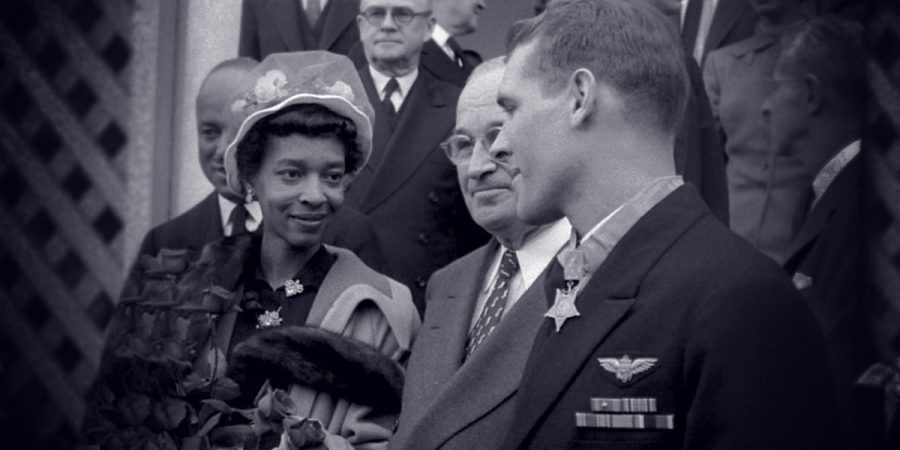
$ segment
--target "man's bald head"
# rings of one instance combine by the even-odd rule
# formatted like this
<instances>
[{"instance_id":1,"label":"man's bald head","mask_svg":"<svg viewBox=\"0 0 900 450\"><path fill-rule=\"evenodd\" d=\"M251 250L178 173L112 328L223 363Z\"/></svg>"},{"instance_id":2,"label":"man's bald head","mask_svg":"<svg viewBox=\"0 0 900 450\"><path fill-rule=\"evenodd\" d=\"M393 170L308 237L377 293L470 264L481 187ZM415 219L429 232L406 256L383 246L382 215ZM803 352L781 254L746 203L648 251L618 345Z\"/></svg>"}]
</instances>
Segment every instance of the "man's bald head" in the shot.
<instances>
[{"instance_id":1,"label":"man's bald head","mask_svg":"<svg viewBox=\"0 0 900 450\"><path fill-rule=\"evenodd\" d=\"M460 113L467 109L492 105L500 109L496 102L496 96L498 88L502 79L504 67L503 56L486 61L477 66L470 76L458 100L457 118L459 118Z\"/></svg>"},{"instance_id":2,"label":"man's bald head","mask_svg":"<svg viewBox=\"0 0 900 450\"><path fill-rule=\"evenodd\" d=\"M255 60L248 58L236 58L224 61L213 67L202 83L196 99L197 132L199 159L202 171L220 195L238 202L243 200L228 187L224 166L224 153L238 126L230 109L232 102L251 88L253 80L247 80L247 74L258 64Z\"/></svg>"}]
</instances>

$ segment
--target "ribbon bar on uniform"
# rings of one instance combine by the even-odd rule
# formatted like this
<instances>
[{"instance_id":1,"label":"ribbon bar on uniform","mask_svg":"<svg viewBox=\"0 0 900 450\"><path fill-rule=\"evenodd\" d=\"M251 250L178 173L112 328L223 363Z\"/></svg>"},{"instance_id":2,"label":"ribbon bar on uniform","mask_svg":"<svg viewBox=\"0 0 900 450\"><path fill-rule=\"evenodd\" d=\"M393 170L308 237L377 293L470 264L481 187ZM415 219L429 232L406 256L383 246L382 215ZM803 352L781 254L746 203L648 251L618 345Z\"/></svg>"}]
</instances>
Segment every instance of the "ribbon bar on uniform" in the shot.
<instances>
[{"instance_id":1,"label":"ribbon bar on uniform","mask_svg":"<svg viewBox=\"0 0 900 450\"><path fill-rule=\"evenodd\" d=\"M598 428L621 429L674 429L674 414L600 414L576 412L576 426L580 428Z\"/></svg>"},{"instance_id":2,"label":"ribbon bar on uniform","mask_svg":"<svg viewBox=\"0 0 900 450\"><path fill-rule=\"evenodd\" d=\"M657 398L590 398L592 412L613 412L617 413L621 412L632 413L653 413L657 412Z\"/></svg>"}]
</instances>

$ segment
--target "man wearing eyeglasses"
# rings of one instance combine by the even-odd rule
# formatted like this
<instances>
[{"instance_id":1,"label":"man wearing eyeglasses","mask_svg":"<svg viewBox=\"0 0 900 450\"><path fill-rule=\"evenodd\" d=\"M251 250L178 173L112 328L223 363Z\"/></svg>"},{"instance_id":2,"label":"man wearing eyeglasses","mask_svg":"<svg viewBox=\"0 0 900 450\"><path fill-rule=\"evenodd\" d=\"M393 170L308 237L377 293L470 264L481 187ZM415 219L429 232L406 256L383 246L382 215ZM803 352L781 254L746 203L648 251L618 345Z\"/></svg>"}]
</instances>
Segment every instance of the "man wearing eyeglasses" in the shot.
<instances>
[{"instance_id":1,"label":"man wearing eyeglasses","mask_svg":"<svg viewBox=\"0 0 900 450\"><path fill-rule=\"evenodd\" d=\"M418 67L422 46L430 38L434 25L430 0L363 0L357 21L367 63L359 72L368 96L376 111L371 159L347 192L346 202L370 217L379 229L392 271L391 275L409 287L420 311L424 310L424 290L427 280L434 271L485 242L487 237L471 220L456 184L454 167L443 154L439 144L453 131L455 107L460 91L454 86L440 81Z\"/></svg>"},{"instance_id":2,"label":"man wearing eyeglasses","mask_svg":"<svg viewBox=\"0 0 900 450\"><path fill-rule=\"evenodd\" d=\"M488 243L435 273L428 282L426 320L412 353L408 367L399 427L390 445L397 449L498 449L511 419L517 388L533 341L547 307L543 291L544 271L560 248L569 240L571 228L566 218L544 226L527 225L516 216L517 195L510 175L503 167L504 155L489 155L490 147L504 122L504 111L494 102L503 71L502 59L496 58L476 68L461 95L457 111L457 124L453 135L444 142L444 151L456 167L458 181L468 209L476 223L493 236Z\"/></svg>"}]
</instances>

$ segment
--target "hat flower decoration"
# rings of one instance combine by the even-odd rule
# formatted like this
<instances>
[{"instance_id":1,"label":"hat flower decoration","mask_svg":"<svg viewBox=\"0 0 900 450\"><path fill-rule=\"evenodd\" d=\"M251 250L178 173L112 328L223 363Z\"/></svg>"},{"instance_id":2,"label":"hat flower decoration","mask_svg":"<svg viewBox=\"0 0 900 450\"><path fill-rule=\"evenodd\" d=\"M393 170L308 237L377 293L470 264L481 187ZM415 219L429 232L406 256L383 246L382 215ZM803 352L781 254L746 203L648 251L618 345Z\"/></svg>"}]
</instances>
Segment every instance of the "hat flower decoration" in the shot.
<instances>
[{"instance_id":1,"label":"hat flower decoration","mask_svg":"<svg viewBox=\"0 0 900 450\"><path fill-rule=\"evenodd\" d=\"M352 121L357 129L356 150L360 155L358 167L347 167L348 172L356 172L363 167L371 154L374 113L354 65L347 57L323 51L280 53L268 55L248 76L248 89L232 103L231 110L240 126L236 135L226 150L225 163L229 185L235 192L242 193L242 188L237 170L236 155L238 145L252 127L263 118L276 113L289 106L301 104L319 104Z\"/></svg>"}]
</instances>

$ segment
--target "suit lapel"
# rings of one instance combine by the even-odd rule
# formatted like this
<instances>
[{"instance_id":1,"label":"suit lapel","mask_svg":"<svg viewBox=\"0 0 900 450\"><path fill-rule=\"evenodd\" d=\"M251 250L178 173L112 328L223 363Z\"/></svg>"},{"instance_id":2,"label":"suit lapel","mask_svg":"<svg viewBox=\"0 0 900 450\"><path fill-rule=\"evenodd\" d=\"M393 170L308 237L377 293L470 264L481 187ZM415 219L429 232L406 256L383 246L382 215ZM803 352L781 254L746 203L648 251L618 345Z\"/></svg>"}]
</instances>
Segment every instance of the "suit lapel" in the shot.
<instances>
[{"instance_id":1,"label":"suit lapel","mask_svg":"<svg viewBox=\"0 0 900 450\"><path fill-rule=\"evenodd\" d=\"M437 448L453 436L494 409L513 395L518 389L533 341L547 308L544 296L544 278L547 273L543 273L532 285L505 316L487 341L450 378L434 402L427 409L417 430L421 430L422 436L415 436L411 442L422 443L424 448ZM487 263L480 273L478 287L483 286L483 275L487 270ZM489 264L492 251L485 260ZM472 305L466 317L471 317ZM464 328L468 331L468 320Z\"/></svg>"},{"instance_id":2,"label":"suit lapel","mask_svg":"<svg viewBox=\"0 0 900 450\"><path fill-rule=\"evenodd\" d=\"M310 42L309 28L305 13L299 6L298 0L268 0L266 7L269 19L281 38L287 49L303 49L311 47L306 43Z\"/></svg>"},{"instance_id":3,"label":"suit lapel","mask_svg":"<svg viewBox=\"0 0 900 450\"><path fill-rule=\"evenodd\" d=\"M351 26L355 26L355 19L359 11L359 6L358 2L339 0L330 0L326 6L323 16L322 32L318 48L328 50L331 46L346 29Z\"/></svg>"},{"instance_id":4,"label":"suit lapel","mask_svg":"<svg viewBox=\"0 0 900 450\"><path fill-rule=\"evenodd\" d=\"M749 8L749 4L745 1L741 1L737 2L728 0L722 0L717 6L715 12L707 37L705 48L707 53L717 48L741 17Z\"/></svg>"},{"instance_id":5,"label":"suit lapel","mask_svg":"<svg viewBox=\"0 0 900 450\"><path fill-rule=\"evenodd\" d=\"M202 201L203 214L204 220L195 228L190 228L184 231L191 234L190 240L194 247L201 250L208 243L218 239L224 236L224 232L221 220L221 211L219 205L217 193L214 191Z\"/></svg>"},{"instance_id":6,"label":"suit lapel","mask_svg":"<svg viewBox=\"0 0 900 450\"><path fill-rule=\"evenodd\" d=\"M421 57L420 66L424 67L437 78L451 78L455 80L463 76L462 69L458 64L451 60L437 44L432 38L423 45Z\"/></svg>"},{"instance_id":7,"label":"suit lapel","mask_svg":"<svg viewBox=\"0 0 900 450\"><path fill-rule=\"evenodd\" d=\"M421 70L400 110L397 125L385 147L368 189L360 206L360 210L365 213L370 212L401 186L415 171L419 166L438 146L439 142L451 129L434 129L438 124L453 125L455 109L448 98L439 91L433 90L430 76Z\"/></svg>"},{"instance_id":8,"label":"suit lapel","mask_svg":"<svg viewBox=\"0 0 900 450\"><path fill-rule=\"evenodd\" d=\"M346 194L345 200L347 204L360 209L360 205L372 182L376 171L379 167L391 135L391 129L384 116L379 97L368 67L364 66L358 72L370 103L375 110L375 120L373 126L373 143L372 152L366 165L359 171Z\"/></svg>"},{"instance_id":9,"label":"suit lapel","mask_svg":"<svg viewBox=\"0 0 900 450\"><path fill-rule=\"evenodd\" d=\"M837 176L814 207L791 242L784 267L791 271L796 270L796 266L802 261L798 259L807 247L816 240L826 227L836 211L840 209L850 202L858 202L860 198L857 197L859 180L859 157L852 160Z\"/></svg>"},{"instance_id":10,"label":"suit lapel","mask_svg":"<svg viewBox=\"0 0 900 450\"><path fill-rule=\"evenodd\" d=\"M563 392L582 368L596 349L622 320L627 320L627 314L637 301L642 280L666 250L690 227L709 213L693 186L687 185L679 188L654 207L629 230L594 274L575 302L582 316L567 321L559 334L553 329L531 356L523 379L518 403L520 411L509 431L505 447L516 448L529 438L529 431L537 428Z\"/></svg>"}]
</instances>

